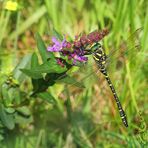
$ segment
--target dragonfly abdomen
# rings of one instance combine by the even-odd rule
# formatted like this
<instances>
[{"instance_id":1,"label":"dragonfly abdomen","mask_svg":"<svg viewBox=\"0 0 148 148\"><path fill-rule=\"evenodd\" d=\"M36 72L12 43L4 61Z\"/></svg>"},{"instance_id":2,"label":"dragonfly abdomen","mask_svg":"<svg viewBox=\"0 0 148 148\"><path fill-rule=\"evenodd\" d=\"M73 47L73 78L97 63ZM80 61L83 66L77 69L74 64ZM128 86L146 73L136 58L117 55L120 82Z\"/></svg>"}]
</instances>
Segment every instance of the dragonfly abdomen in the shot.
<instances>
[{"instance_id":1,"label":"dragonfly abdomen","mask_svg":"<svg viewBox=\"0 0 148 148\"><path fill-rule=\"evenodd\" d=\"M106 58L106 54L105 54L103 49L102 48L98 48L98 50L97 48L93 54L93 57L100 71L105 77L113 94L115 100L120 114L120 116L124 125L127 127L128 127L128 123L126 117L126 115L123 109L118 97L113 85L107 73L106 67L105 66L106 60L105 56Z\"/></svg>"},{"instance_id":2,"label":"dragonfly abdomen","mask_svg":"<svg viewBox=\"0 0 148 148\"><path fill-rule=\"evenodd\" d=\"M128 124L125 112L124 111L118 97L113 85L108 75L106 74L108 73L104 74L107 81L112 92L117 105L119 112L121 118L123 123L127 128L128 126Z\"/></svg>"}]
</instances>

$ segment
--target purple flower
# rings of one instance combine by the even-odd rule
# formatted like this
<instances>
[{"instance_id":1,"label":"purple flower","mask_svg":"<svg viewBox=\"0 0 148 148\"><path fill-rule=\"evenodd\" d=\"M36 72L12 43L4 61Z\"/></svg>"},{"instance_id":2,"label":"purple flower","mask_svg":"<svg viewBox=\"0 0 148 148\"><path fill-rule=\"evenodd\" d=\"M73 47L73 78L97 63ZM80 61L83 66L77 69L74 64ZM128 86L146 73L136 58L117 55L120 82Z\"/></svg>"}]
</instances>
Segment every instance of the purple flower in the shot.
<instances>
[{"instance_id":1,"label":"purple flower","mask_svg":"<svg viewBox=\"0 0 148 148\"><path fill-rule=\"evenodd\" d=\"M53 45L48 47L47 50L47 51L52 52L60 52L63 56L67 56L68 58L68 59L72 61L75 66L77 61L80 62L85 62L89 59L86 57L85 57L83 49L77 46L78 47L74 47L77 45L70 43L72 42L67 42L65 38L64 37L63 41L59 41L56 37L52 37L52 39ZM62 64L60 60L57 60L57 63L62 66L63 66L63 62Z\"/></svg>"},{"instance_id":2,"label":"purple flower","mask_svg":"<svg viewBox=\"0 0 148 148\"><path fill-rule=\"evenodd\" d=\"M82 62L86 62L88 59L88 57L86 57L83 55L79 55L75 53L71 54L71 55L74 60L73 59L73 64L76 64L77 61Z\"/></svg>"},{"instance_id":3,"label":"purple flower","mask_svg":"<svg viewBox=\"0 0 148 148\"><path fill-rule=\"evenodd\" d=\"M52 37L52 42L54 43L53 46L49 46L47 49L47 51L54 52L58 52L62 50L63 47L64 49L67 45L67 43L65 37L61 43L60 41L55 38L57 37Z\"/></svg>"}]
</instances>

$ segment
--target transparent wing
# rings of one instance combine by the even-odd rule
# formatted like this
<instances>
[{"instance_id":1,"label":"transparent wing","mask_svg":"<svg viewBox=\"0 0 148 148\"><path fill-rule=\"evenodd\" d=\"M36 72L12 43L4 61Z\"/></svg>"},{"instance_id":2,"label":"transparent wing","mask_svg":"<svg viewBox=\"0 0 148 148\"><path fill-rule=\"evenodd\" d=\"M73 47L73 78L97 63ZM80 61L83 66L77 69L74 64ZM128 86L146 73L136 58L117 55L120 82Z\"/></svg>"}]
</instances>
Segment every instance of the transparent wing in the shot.
<instances>
[{"instance_id":1,"label":"transparent wing","mask_svg":"<svg viewBox=\"0 0 148 148\"><path fill-rule=\"evenodd\" d=\"M66 82L66 84L70 85L67 87L70 88L74 86L76 86L80 88L85 88L85 85L82 83L84 83L86 79L88 79L87 81L89 80L91 76L94 76L97 71L96 67L92 65L95 65L91 63L93 62L89 62L89 64L86 64L81 67L75 67L74 65L74 70L70 70L69 72L65 74L60 77L59 78L57 81L58 82L64 82L65 84L65 79L66 81L67 77L75 78L74 79L69 81L70 82Z\"/></svg>"},{"instance_id":2,"label":"transparent wing","mask_svg":"<svg viewBox=\"0 0 148 148\"><path fill-rule=\"evenodd\" d=\"M133 59L133 58L137 56L138 53L140 53L141 46L140 39L141 34L143 29L141 28L139 28L130 35L127 40L123 41L122 42L119 46L119 48L117 49L112 49L108 55L106 56L108 57L107 60L107 65L111 65L113 63L114 65L114 60L116 63L117 59L120 59L124 57L129 57L131 63Z\"/></svg>"},{"instance_id":3,"label":"transparent wing","mask_svg":"<svg viewBox=\"0 0 148 148\"><path fill-rule=\"evenodd\" d=\"M127 39L128 40L123 41L119 46L120 46L119 49L115 49L111 50L111 51L108 55L108 57L111 57L120 54L118 53L122 51L126 52L131 51L131 49L135 48L133 47L137 48L138 47L139 49L140 45L140 38L139 40L140 36L140 35L143 29L141 28L139 28L135 30ZM124 54L123 52L122 54Z\"/></svg>"},{"instance_id":4,"label":"transparent wing","mask_svg":"<svg viewBox=\"0 0 148 148\"><path fill-rule=\"evenodd\" d=\"M130 58L130 62L134 59L135 59L136 54L135 56L134 53L137 54L139 52L140 46L140 41L139 37L142 30L142 28L140 28L138 29L130 35L126 41L124 41L120 44L120 48L118 49L110 50L112 51L108 54L107 63L107 67L111 67L112 70L113 65L116 64L116 66L122 67L122 64L121 64L124 60L125 55L129 55L128 56L132 54L132 57ZM94 79L92 78L98 78L95 80L99 83L100 79L98 82L99 76L97 75L96 77L96 74L98 70L96 64L93 63L95 63L91 57L91 55L88 64L82 64L82 66L77 71L70 73L67 75L71 74L70 75L72 78L74 74L74 76L77 81L77 83L75 80L73 84L73 81L70 82L68 87L69 89L73 87L74 86L81 87L79 88L84 88L85 84L81 85L87 81L89 82L90 81ZM64 75L62 76L58 79L63 79L61 78L66 77L67 74ZM89 84L87 83L86 83L87 86ZM89 80L86 80L87 79Z\"/></svg>"}]
</instances>

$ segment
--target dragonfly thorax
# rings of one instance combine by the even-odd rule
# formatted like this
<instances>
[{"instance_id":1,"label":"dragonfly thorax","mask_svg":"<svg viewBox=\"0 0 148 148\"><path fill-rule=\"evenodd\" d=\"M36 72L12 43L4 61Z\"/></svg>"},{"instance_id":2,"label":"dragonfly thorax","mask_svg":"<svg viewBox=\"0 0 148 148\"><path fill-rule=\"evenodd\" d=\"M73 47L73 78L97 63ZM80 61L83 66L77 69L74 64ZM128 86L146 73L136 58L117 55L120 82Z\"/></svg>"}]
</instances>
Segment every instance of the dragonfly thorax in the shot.
<instances>
[{"instance_id":1,"label":"dragonfly thorax","mask_svg":"<svg viewBox=\"0 0 148 148\"><path fill-rule=\"evenodd\" d=\"M95 61L96 62L98 67L99 67L100 70L105 68L106 62L106 55L104 50L100 44L98 46L94 45L96 47L92 47L94 48L92 52L93 57Z\"/></svg>"}]
</instances>

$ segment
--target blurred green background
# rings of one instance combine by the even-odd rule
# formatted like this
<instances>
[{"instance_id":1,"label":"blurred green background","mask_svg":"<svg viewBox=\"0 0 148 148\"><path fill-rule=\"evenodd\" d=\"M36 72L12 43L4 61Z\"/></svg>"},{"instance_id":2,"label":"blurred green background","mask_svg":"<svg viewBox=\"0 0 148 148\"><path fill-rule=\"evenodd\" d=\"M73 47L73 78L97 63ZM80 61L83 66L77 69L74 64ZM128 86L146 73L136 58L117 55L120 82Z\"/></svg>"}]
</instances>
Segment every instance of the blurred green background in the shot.
<instances>
[{"instance_id":1,"label":"blurred green background","mask_svg":"<svg viewBox=\"0 0 148 148\"><path fill-rule=\"evenodd\" d=\"M57 104L55 105L39 98L34 99L28 98L29 102L23 106L16 108L20 115L16 115L16 122L15 127L8 126L4 126L0 119L0 148L48 148L52 147L63 148L73 148L80 147L84 148L111 147L146 147L148 144L148 135L147 131L148 119L148 94L147 87L148 63L147 59L148 53L148 35L148 1L144 0L54 0L27 0L15 1L0 0L0 84L2 85L4 81L9 74L23 57L37 50L34 34L38 31L48 47L53 31L53 27L62 34L68 35L72 38L82 32L88 33L96 29L108 28L110 32L108 36L104 38L102 43L107 53L116 48L116 55L111 57L111 61L109 64L109 73L127 115L129 127L125 128L121 122L114 100L109 88L101 74L94 74L89 77L87 76L93 71L95 71L95 65L90 57L89 63L78 70L74 76L85 84L86 89L80 89L74 86L64 86L64 84L57 84L48 90L56 99ZM24 80L20 85L21 96L31 91L32 86L29 78L24 76ZM17 90L15 89L8 95L17 95ZM0 95L0 104L3 105L2 97ZM127 54L126 58L123 53L127 49ZM0 108L0 113L3 114L3 110ZM140 31L134 32L141 27ZM138 49L133 47L138 45ZM10 108L7 108L10 114Z\"/></svg>"}]
</instances>

